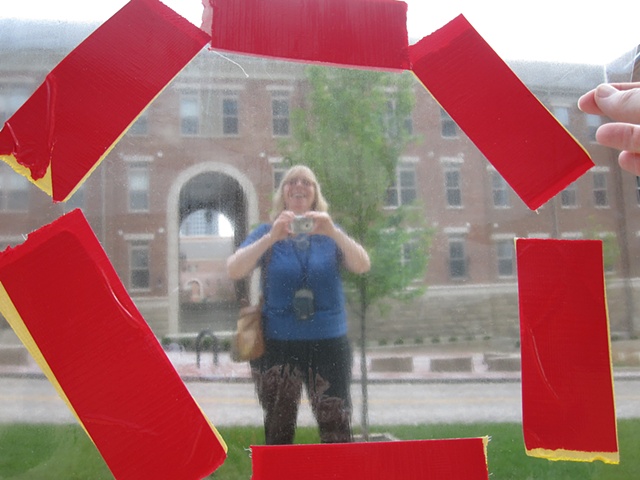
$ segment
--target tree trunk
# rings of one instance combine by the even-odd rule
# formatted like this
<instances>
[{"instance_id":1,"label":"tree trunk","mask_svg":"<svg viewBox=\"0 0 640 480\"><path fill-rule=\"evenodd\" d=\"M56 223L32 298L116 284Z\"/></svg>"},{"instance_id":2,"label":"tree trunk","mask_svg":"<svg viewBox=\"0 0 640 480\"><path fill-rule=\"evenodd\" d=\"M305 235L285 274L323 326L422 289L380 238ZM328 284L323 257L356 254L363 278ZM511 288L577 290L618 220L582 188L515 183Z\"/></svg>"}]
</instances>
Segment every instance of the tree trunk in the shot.
<instances>
[{"instance_id":1,"label":"tree trunk","mask_svg":"<svg viewBox=\"0 0 640 480\"><path fill-rule=\"evenodd\" d=\"M363 439L367 443L369 439L369 424L368 401L368 374L366 348L366 315L367 311L366 292L366 280L364 277L360 283L360 349L361 381L362 403L361 424Z\"/></svg>"}]
</instances>

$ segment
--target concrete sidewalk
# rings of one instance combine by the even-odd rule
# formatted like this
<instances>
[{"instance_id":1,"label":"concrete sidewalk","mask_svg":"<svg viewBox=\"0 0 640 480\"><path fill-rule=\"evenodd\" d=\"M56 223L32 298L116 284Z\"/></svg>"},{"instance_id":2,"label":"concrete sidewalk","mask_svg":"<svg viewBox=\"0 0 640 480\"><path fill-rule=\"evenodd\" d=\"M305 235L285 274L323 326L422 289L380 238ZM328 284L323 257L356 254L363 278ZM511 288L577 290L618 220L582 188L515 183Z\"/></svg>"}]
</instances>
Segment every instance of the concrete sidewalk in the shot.
<instances>
[{"instance_id":1,"label":"concrete sidewalk","mask_svg":"<svg viewBox=\"0 0 640 480\"><path fill-rule=\"evenodd\" d=\"M514 349L500 352L482 352L477 345L473 346L460 344L450 348L424 346L418 347L372 348L367 353L367 378L370 383L412 382L416 383L463 382L520 382L520 356ZM196 352L180 351L169 351L165 353L184 382L249 382L251 378L248 362L234 362L228 352L219 352L216 365L211 351L201 353L198 367ZM22 345L14 345L9 348L0 346L4 354L0 354L0 376L11 377L44 377L43 373ZM614 375L616 379L640 379L640 360L637 366L614 367ZM355 350L353 357L353 380L358 383L361 379L361 359L359 350ZM637 357L628 352L623 354L614 348L613 353L614 360L625 356L632 365Z\"/></svg>"}]
</instances>

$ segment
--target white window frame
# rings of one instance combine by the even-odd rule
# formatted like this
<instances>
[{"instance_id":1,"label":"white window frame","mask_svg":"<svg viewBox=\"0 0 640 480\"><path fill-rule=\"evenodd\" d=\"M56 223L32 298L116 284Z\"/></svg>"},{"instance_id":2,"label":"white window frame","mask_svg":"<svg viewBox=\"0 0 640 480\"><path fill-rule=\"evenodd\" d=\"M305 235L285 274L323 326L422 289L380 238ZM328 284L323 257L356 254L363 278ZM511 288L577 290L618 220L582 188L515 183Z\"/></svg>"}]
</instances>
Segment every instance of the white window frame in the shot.
<instances>
[{"instance_id":1,"label":"white window frame","mask_svg":"<svg viewBox=\"0 0 640 480\"><path fill-rule=\"evenodd\" d=\"M447 246L448 250L447 256L449 277L452 281L461 281L469 278L469 264L467 250L467 240L466 235L453 234L448 236ZM452 253L452 247L454 244L461 245L462 256L453 258ZM458 275L459 274L454 275L454 262L459 263L463 268L462 274Z\"/></svg>"},{"instance_id":2,"label":"white window frame","mask_svg":"<svg viewBox=\"0 0 640 480\"><path fill-rule=\"evenodd\" d=\"M147 240L129 240L129 285L130 291L137 292L147 292L151 290L151 281L150 266L151 262L150 247L150 242ZM144 262L147 263L139 267L134 265L136 261L135 256L138 252L142 252L144 255ZM136 285L137 281L135 279L136 274L141 273L146 274L146 285Z\"/></svg>"},{"instance_id":3,"label":"white window frame","mask_svg":"<svg viewBox=\"0 0 640 480\"><path fill-rule=\"evenodd\" d=\"M457 139L459 136L458 126L448 113L444 109L440 108L441 133L441 137L447 139Z\"/></svg>"},{"instance_id":4,"label":"white window frame","mask_svg":"<svg viewBox=\"0 0 640 480\"><path fill-rule=\"evenodd\" d=\"M505 234L503 235L494 236L493 239L495 245L496 261L496 269L498 278L505 278L510 279L515 277L516 267L515 255L514 234ZM503 269L501 266L509 263L508 273L503 273ZM504 248L506 245L506 256Z\"/></svg>"},{"instance_id":5,"label":"white window frame","mask_svg":"<svg viewBox=\"0 0 640 480\"><path fill-rule=\"evenodd\" d=\"M238 92L231 90L223 90L221 97L221 134L225 137L236 137L240 135L240 105ZM232 102L234 106L234 112L228 112L227 109L228 102ZM230 124L234 128L229 129Z\"/></svg>"},{"instance_id":6,"label":"white window frame","mask_svg":"<svg viewBox=\"0 0 640 480\"><path fill-rule=\"evenodd\" d=\"M272 90L271 95L272 132L272 137L289 137L291 134L291 93L287 90ZM282 104L284 108L277 107Z\"/></svg>"},{"instance_id":7,"label":"white window frame","mask_svg":"<svg viewBox=\"0 0 640 480\"><path fill-rule=\"evenodd\" d=\"M578 192L577 183L578 182L574 181L566 187L560 192L560 200L561 208L566 209L570 209L579 207L578 200Z\"/></svg>"},{"instance_id":8,"label":"white window frame","mask_svg":"<svg viewBox=\"0 0 640 480\"><path fill-rule=\"evenodd\" d=\"M510 194L510 188L508 184L501 174L494 168L490 168L489 171L491 180L492 202L494 208L501 209L506 209L511 207Z\"/></svg>"},{"instance_id":9,"label":"white window frame","mask_svg":"<svg viewBox=\"0 0 640 480\"><path fill-rule=\"evenodd\" d=\"M191 91L187 92L181 92L180 96L179 105L180 134L184 137L195 137L202 136L202 130L201 126L202 122L201 113L201 94L196 91ZM191 128L187 129L185 127L185 120L193 119L195 125L192 132ZM187 102L191 102L190 106Z\"/></svg>"},{"instance_id":10,"label":"white window frame","mask_svg":"<svg viewBox=\"0 0 640 480\"><path fill-rule=\"evenodd\" d=\"M146 161L133 161L127 163L127 211L130 213L148 213L150 210L150 162ZM140 206L137 204L142 200L144 205ZM137 174L142 175L137 178L133 176Z\"/></svg>"},{"instance_id":11,"label":"white window frame","mask_svg":"<svg viewBox=\"0 0 640 480\"><path fill-rule=\"evenodd\" d=\"M280 182L284 176L288 168L283 162L284 159L281 157L269 157L269 163L272 168L273 190L275 191L278 189Z\"/></svg>"},{"instance_id":12,"label":"white window frame","mask_svg":"<svg viewBox=\"0 0 640 480\"><path fill-rule=\"evenodd\" d=\"M387 190L387 194L385 204L385 208L393 209L406 205L410 205L418 199L418 186L416 169L416 165L418 161L418 157L402 157L398 162L395 172L395 176L391 185ZM412 194L413 197L411 201L404 200L407 194ZM411 179L408 184L406 180L407 176Z\"/></svg>"},{"instance_id":13,"label":"white window frame","mask_svg":"<svg viewBox=\"0 0 640 480\"><path fill-rule=\"evenodd\" d=\"M464 204L462 188L462 170L463 160L459 158L454 158L446 157L441 160L443 171L443 182L446 206L449 209L460 209L464 208ZM449 173L457 173L457 180L455 185L449 185ZM450 192L457 192L457 196L459 200L458 205L451 202L452 197L450 196Z\"/></svg>"},{"instance_id":14,"label":"white window frame","mask_svg":"<svg viewBox=\"0 0 640 480\"><path fill-rule=\"evenodd\" d=\"M611 207L610 206L608 188L608 179L609 167L594 167L592 169L593 203L595 208L603 209ZM601 179L604 185L599 185L599 179ZM599 195L604 198L604 203L599 197Z\"/></svg>"}]
</instances>

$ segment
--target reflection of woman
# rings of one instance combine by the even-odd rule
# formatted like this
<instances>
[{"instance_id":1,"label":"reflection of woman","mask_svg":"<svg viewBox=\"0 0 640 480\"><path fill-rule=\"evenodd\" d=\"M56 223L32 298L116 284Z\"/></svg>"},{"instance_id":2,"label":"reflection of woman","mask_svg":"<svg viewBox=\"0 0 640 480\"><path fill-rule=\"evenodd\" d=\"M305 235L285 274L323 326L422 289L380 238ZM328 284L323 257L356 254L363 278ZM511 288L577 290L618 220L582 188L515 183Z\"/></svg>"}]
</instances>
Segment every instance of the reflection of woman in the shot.
<instances>
[{"instance_id":1,"label":"reflection of woman","mask_svg":"<svg viewBox=\"0 0 640 480\"><path fill-rule=\"evenodd\" d=\"M350 422L351 412L350 388L351 372L351 350L346 336L347 326L344 295L340 274L341 266L355 273L365 273L371 266L365 249L336 226L327 212L328 206L312 171L304 166L294 166L286 172L274 197L272 216L273 224L262 224L252 231L226 264L232 279L245 278L257 265L265 269L263 289L265 300L263 312L266 353L251 365L259 399L264 411L266 444L293 444L302 385L306 386L312 409L318 423L322 442L348 442L352 439ZM312 221L312 230L307 233L294 233L298 216Z\"/></svg>"}]
</instances>

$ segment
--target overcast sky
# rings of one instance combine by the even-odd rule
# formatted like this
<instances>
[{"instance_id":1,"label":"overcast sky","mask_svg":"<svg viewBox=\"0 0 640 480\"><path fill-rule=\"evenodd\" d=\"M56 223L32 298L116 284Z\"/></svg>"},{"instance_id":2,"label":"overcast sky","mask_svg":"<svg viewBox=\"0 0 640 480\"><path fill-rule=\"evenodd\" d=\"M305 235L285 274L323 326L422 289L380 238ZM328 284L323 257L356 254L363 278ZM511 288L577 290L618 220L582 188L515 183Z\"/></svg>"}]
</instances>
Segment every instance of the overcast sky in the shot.
<instances>
[{"instance_id":1,"label":"overcast sky","mask_svg":"<svg viewBox=\"0 0 640 480\"><path fill-rule=\"evenodd\" d=\"M407 24L410 37L417 40L427 35L462 13L497 52L504 59L522 59L604 64L628 52L640 43L640 0L623 0L591 2L584 0L405 0L409 7ZM0 0L0 18L29 18L80 21L105 21L125 4L128 0ZM201 0L164 0L165 4L199 26L202 12Z\"/></svg>"}]
</instances>

